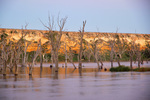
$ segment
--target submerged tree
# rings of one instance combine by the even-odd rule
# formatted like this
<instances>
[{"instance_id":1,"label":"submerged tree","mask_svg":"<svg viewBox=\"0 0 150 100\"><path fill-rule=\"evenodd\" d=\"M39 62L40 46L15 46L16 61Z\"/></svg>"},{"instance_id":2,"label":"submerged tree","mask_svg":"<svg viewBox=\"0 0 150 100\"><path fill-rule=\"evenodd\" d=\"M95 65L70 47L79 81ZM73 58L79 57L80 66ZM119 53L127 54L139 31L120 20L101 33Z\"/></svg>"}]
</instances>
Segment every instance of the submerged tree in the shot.
<instances>
[{"instance_id":1,"label":"submerged tree","mask_svg":"<svg viewBox=\"0 0 150 100\"><path fill-rule=\"evenodd\" d=\"M85 34L84 31L86 23L86 21L83 21L83 26L82 27L79 31L79 33L75 34L76 36L75 37L71 36L69 35L71 34L66 34L69 39L75 43L77 43L75 45L76 47L76 45L79 46L79 51L77 52L79 52L78 56L78 60L79 64L78 63L78 68L82 68L82 62L83 52L83 48L84 34Z\"/></svg>"},{"instance_id":2,"label":"submerged tree","mask_svg":"<svg viewBox=\"0 0 150 100\"><path fill-rule=\"evenodd\" d=\"M29 46L31 43L31 42L26 40L26 36L30 33L27 31L27 28L28 24L26 24L24 28L22 26L21 32L21 36L19 42L21 46L22 52L22 62L21 66L24 67L28 66L27 65L26 60L27 54L27 50Z\"/></svg>"},{"instance_id":3,"label":"submerged tree","mask_svg":"<svg viewBox=\"0 0 150 100\"><path fill-rule=\"evenodd\" d=\"M9 44L8 38L8 34L5 33L5 31L1 31L3 32L0 34L0 50L1 54L0 55L0 59L2 63L3 67L3 75L6 75L6 71L8 58L10 53L11 46Z\"/></svg>"},{"instance_id":4,"label":"submerged tree","mask_svg":"<svg viewBox=\"0 0 150 100\"><path fill-rule=\"evenodd\" d=\"M67 60L72 64L75 69L76 69L76 67L74 63L73 58L75 57L76 51L75 53L74 48L77 46L78 42L79 41L74 40L76 39L72 37L74 36L70 36L67 32L65 35L65 43L64 44L65 48L64 52L65 56L65 65L66 67ZM67 37L68 37L68 38L67 39ZM68 41L70 42L67 42Z\"/></svg>"},{"instance_id":5,"label":"submerged tree","mask_svg":"<svg viewBox=\"0 0 150 100\"><path fill-rule=\"evenodd\" d=\"M147 62L147 64L150 59L150 41L146 40L145 43L145 48L142 52L143 55Z\"/></svg>"},{"instance_id":6,"label":"submerged tree","mask_svg":"<svg viewBox=\"0 0 150 100\"><path fill-rule=\"evenodd\" d=\"M108 38L112 38L107 41L107 42L110 48L110 56L111 68L113 68L114 55L114 47L116 42L114 37L113 36L109 36Z\"/></svg>"},{"instance_id":7,"label":"submerged tree","mask_svg":"<svg viewBox=\"0 0 150 100\"><path fill-rule=\"evenodd\" d=\"M103 64L101 56L101 52L103 45L104 47L105 42L102 38L101 40L101 34L97 33L95 34L97 35L93 38L94 39L87 43L90 44L90 49L94 57L97 64L98 68L101 68L102 70ZM99 61L101 63L101 67L99 63Z\"/></svg>"},{"instance_id":8,"label":"submerged tree","mask_svg":"<svg viewBox=\"0 0 150 100\"><path fill-rule=\"evenodd\" d=\"M83 25L81 29L79 31L79 46L80 44L79 53L79 63L78 67L81 68L82 68L82 62L83 48L83 43L84 31L86 23L86 19L84 22L83 20Z\"/></svg>"},{"instance_id":9,"label":"submerged tree","mask_svg":"<svg viewBox=\"0 0 150 100\"><path fill-rule=\"evenodd\" d=\"M41 32L49 41L50 42L50 46L52 55L51 54L53 61L54 59L55 67L55 71L58 72L58 54L60 47L61 43L60 43L63 32L64 27L67 19L67 17L59 19L59 15L57 19L57 24L59 28L59 31L55 32L57 31L54 32L53 30L54 26L54 17L52 17L52 20L50 16L48 16L48 26L46 25L41 21L42 24L44 24L42 25L48 29L49 30L45 33Z\"/></svg>"},{"instance_id":10,"label":"submerged tree","mask_svg":"<svg viewBox=\"0 0 150 100\"><path fill-rule=\"evenodd\" d=\"M41 50L41 41L40 39L37 45L37 49L34 54L32 58L32 62L30 63L29 64L29 75L32 75L32 71L35 63L35 61L38 56L39 54L40 56Z\"/></svg>"},{"instance_id":11,"label":"submerged tree","mask_svg":"<svg viewBox=\"0 0 150 100\"><path fill-rule=\"evenodd\" d=\"M69 49L67 56L70 63L71 62L74 68L76 69L76 67L73 61L74 53L74 52L70 46Z\"/></svg>"},{"instance_id":12,"label":"submerged tree","mask_svg":"<svg viewBox=\"0 0 150 100\"><path fill-rule=\"evenodd\" d=\"M142 55L141 54L141 49L140 51L141 47L140 44L137 44L135 48L136 48L135 52L138 60L138 68L140 68L141 60Z\"/></svg>"},{"instance_id":13,"label":"submerged tree","mask_svg":"<svg viewBox=\"0 0 150 100\"><path fill-rule=\"evenodd\" d=\"M132 63L133 61L133 57L135 54L135 44L136 46L135 40L131 40L128 44L128 46L127 50L129 54L130 58L130 68L133 69Z\"/></svg>"},{"instance_id":14,"label":"submerged tree","mask_svg":"<svg viewBox=\"0 0 150 100\"><path fill-rule=\"evenodd\" d=\"M91 56L92 58L93 52L91 50L90 44L88 43L85 50L83 52L84 57L87 57L89 63L91 60Z\"/></svg>"},{"instance_id":15,"label":"submerged tree","mask_svg":"<svg viewBox=\"0 0 150 100\"><path fill-rule=\"evenodd\" d=\"M115 39L116 37L116 40L114 48L115 59L117 60L118 66L122 65L120 63L120 59L122 58L122 54L126 51L127 47L127 42L125 41L127 41L125 37L121 34L116 34Z\"/></svg>"}]
</instances>

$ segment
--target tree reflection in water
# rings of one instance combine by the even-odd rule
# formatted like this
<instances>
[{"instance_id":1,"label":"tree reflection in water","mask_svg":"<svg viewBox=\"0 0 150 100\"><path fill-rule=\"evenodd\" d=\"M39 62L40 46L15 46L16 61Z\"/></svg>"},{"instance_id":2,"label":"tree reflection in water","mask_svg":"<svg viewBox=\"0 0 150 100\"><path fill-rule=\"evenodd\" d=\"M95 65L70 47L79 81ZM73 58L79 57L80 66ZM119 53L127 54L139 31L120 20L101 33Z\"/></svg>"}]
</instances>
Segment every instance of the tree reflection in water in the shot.
<instances>
[{"instance_id":1,"label":"tree reflection in water","mask_svg":"<svg viewBox=\"0 0 150 100\"><path fill-rule=\"evenodd\" d=\"M3 76L0 72L0 100L10 100L13 98L16 100L49 100L78 100L76 99L85 100L97 100L100 98L104 100L121 100L119 99L126 100L149 100L150 96L149 94L150 86L150 72L144 72L146 73L138 72L113 72L113 73L108 71L100 70L97 68L84 68L80 69L68 68L59 68L59 72L55 72L55 68L43 67L41 71L40 67L34 67L33 70L33 74L29 77L28 71L28 67L26 68L20 68L19 66L18 71L18 76L14 76L14 73L10 73L8 70L6 76ZM117 96L115 95L118 94Z\"/></svg>"}]
</instances>

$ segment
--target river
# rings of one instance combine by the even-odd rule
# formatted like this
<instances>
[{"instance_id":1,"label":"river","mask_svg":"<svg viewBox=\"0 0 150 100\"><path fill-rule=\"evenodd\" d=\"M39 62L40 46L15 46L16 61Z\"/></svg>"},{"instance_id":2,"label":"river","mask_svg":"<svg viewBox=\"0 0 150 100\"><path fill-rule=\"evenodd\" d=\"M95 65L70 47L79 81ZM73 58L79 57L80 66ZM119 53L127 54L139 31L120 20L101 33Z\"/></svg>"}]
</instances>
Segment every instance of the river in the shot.
<instances>
[{"instance_id":1,"label":"river","mask_svg":"<svg viewBox=\"0 0 150 100\"><path fill-rule=\"evenodd\" d=\"M76 69L71 68L73 67L63 68L59 67L59 71L60 72L56 73L53 68L50 68L46 66L40 71L40 67L34 67L33 71L33 75L31 76L28 75L28 67L20 68L18 70L18 76L13 76L15 75L9 72L5 77L1 73L0 76L0 100L101 100L150 100L150 72L112 72L101 70L99 70L95 67L88 67L93 64L92 63L88 64L84 62L85 68L84 66L82 70ZM90 65L88 66L86 68L86 65Z\"/></svg>"}]
</instances>

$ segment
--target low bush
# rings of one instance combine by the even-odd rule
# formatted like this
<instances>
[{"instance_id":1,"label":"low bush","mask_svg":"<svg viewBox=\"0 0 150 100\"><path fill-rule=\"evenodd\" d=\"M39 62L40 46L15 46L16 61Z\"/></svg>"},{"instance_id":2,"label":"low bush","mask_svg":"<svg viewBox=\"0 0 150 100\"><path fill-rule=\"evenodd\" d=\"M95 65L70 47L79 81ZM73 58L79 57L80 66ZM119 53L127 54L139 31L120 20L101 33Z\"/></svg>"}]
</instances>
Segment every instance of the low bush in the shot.
<instances>
[{"instance_id":1,"label":"low bush","mask_svg":"<svg viewBox=\"0 0 150 100\"><path fill-rule=\"evenodd\" d=\"M142 72L150 71L150 68L146 68L142 67L143 68L139 68L133 69L133 71Z\"/></svg>"},{"instance_id":2,"label":"low bush","mask_svg":"<svg viewBox=\"0 0 150 100\"><path fill-rule=\"evenodd\" d=\"M110 71L113 72L121 72L130 71L130 68L127 66L121 65L121 66L110 68Z\"/></svg>"}]
</instances>

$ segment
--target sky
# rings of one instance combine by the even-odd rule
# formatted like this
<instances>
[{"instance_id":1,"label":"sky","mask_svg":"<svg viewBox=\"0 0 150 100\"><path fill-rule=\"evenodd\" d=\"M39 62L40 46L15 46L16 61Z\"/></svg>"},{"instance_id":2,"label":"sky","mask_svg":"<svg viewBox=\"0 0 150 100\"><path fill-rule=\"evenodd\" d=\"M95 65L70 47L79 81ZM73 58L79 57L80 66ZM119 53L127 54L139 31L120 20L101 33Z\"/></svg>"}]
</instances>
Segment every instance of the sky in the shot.
<instances>
[{"instance_id":1,"label":"sky","mask_svg":"<svg viewBox=\"0 0 150 100\"><path fill-rule=\"evenodd\" d=\"M117 28L119 33L139 33L150 34L150 12L149 10L150 0L0 0L0 28L7 28L20 29L27 23L29 23L27 29L31 29L46 30L46 28L41 24L40 19L43 23L47 24L48 20L48 14L49 14L55 18L55 26L54 30L58 30L57 21L58 13L60 16L60 18L68 17L65 26L64 31L79 31L79 30L82 26L83 21L86 20L87 22L85 27L85 31L88 32L116 32Z\"/></svg>"}]
</instances>

